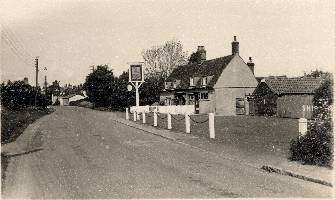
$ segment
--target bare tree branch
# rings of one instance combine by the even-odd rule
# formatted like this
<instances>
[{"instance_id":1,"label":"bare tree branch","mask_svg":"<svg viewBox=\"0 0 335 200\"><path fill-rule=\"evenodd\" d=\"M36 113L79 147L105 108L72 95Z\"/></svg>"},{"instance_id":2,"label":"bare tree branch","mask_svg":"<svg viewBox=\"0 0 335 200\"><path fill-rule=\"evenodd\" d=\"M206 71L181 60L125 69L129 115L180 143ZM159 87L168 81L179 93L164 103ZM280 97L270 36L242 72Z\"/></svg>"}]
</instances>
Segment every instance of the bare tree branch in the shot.
<instances>
[{"instance_id":1,"label":"bare tree branch","mask_svg":"<svg viewBox=\"0 0 335 200\"><path fill-rule=\"evenodd\" d=\"M165 80L172 72L177 66L182 65L187 63L187 53L183 50L183 46L179 41L175 40L171 40L160 46L154 46L148 49L142 51L142 56L144 60L146 68L146 73L148 76L159 77Z\"/></svg>"}]
</instances>

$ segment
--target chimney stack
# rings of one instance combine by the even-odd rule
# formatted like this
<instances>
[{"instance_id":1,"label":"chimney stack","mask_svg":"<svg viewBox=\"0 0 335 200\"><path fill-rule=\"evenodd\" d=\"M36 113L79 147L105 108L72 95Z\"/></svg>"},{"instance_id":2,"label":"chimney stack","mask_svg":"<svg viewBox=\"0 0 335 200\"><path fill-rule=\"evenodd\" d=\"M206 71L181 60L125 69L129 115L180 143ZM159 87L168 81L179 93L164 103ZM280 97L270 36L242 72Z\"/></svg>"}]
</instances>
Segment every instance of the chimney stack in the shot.
<instances>
[{"instance_id":1,"label":"chimney stack","mask_svg":"<svg viewBox=\"0 0 335 200\"><path fill-rule=\"evenodd\" d=\"M252 57L249 57L249 62L247 64L250 69L254 75L254 67L255 65L252 60Z\"/></svg>"},{"instance_id":2,"label":"chimney stack","mask_svg":"<svg viewBox=\"0 0 335 200\"><path fill-rule=\"evenodd\" d=\"M205 61L206 59L206 51L204 46L198 46L197 52L200 53L201 62Z\"/></svg>"},{"instance_id":3,"label":"chimney stack","mask_svg":"<svg viewBox=\"0 0 335 200\"><path fill-rule=\"evenodd\" d=\"M234 36L234 41L232 43L232 55L239 54L239 43L236 39L236 36Z\"/></svg>"},{"instance_id":4,"label":"chimney stack","mask_svg":"<svg viewBox=\"0 0 335 200\"><path fill-rule=\"evenodd\" d=\"M29 84L28 78L26 77L24 77L23 81L25 84Z\"/></svg>"}]
</instances>

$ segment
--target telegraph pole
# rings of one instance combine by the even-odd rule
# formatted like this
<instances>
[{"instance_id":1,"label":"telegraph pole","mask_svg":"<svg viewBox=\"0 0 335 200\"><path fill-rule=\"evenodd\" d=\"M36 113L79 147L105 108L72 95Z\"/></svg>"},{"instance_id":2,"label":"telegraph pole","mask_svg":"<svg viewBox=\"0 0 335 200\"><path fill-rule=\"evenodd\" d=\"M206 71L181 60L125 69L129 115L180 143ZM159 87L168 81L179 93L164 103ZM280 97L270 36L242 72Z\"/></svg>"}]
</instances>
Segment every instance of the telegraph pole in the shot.
<instances>
[{"instance_id":1,"label":"telegraph pole","mask_svg":"<svg viewBox=\"0 0 335 200\"><path fill-rule=\"evenodd\" d=\"M38 55L35 59L35 68L36 72L35 70L36 75L35 80L36 78L35 89L35 108L37 105L37 94L38 90L37 92L38 88L38 71L39 73L38 64L38 57L39 59Z\"/></svg>"},{"instance_id":2,"label":"telegraph pole","mask_svg":"<svg viewBox=\"0 0 335 200\"><path fill-rule=\"evenodd\" d=\"M46 96L47 94L47 76L45 74L45 79L44 84L45 92L44 90Z\"/></svg>"}]
</instances>

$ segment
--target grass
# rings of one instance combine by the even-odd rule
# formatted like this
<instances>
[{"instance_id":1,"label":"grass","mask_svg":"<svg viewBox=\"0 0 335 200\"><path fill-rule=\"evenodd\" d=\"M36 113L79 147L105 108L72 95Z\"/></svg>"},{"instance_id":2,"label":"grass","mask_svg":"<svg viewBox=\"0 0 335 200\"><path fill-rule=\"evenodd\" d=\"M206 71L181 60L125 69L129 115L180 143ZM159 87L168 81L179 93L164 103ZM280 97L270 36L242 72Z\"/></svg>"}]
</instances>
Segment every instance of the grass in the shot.
<instances>
[{"instance_id":1,"label":"grass","mask_svg":"<svg viewBox=\"0 0 335 200\"><path fill-rule=\"evenodd\" d=\"M9 143L14 141L21 135L28 125L32 123L39 118L52 112L52 110L42 110L34 108L30 108L19 110L11 110L4 107L2 107L1 114L1 144L4 144Z\"/></svg>"},{"instance_id":2,"label":"grass","mask_svg":"<svg viewBox=\"0 0 335 200\"><path fill-rule=\"evenodd\" d=\"M282 157L286 159L288 157L290 141L298 136L298 120L296 119L271 117L255 116L215 116L215 133L216 137L214 142L220 143L223 145L228 145L252 154L261 155L273 155ZM191 133L205 139L209 138L208 122L202 123L197 123L193 121L203 122L208 119L208 115L191 115ZM172 120L172 131L185 132L185 121L179 119L183 119L183 115L173 115ZM158 128L167 129L167 121L166 114L159 114L158 121ZM153 125L153 114L147 114L146 117L147 125ZM114 112L120 117L125 118L125 112ZM130 113L130 119L133 120L133 115ZM142 123L140 120L136 123Z\"/></svg>"},{"instance_id":3,"label":"grass","mask_svg":"<svg viewBox=\"0 0 335 200\"><path fill-rule=\"evenodd\" d=\"M1 107L1 144L6 144L15 141L24 131L28 126L28 125L32 123L39 118L45 115L49 114L54 111L52 110L42 110L34 108L30 108L19 110L11 110L4 107ZM4 173L8 165L9 159L10 158L3 153L1 153L1 179L3 183L3 181L5 177L5 173Z\"/></svg>"}]
</instances>

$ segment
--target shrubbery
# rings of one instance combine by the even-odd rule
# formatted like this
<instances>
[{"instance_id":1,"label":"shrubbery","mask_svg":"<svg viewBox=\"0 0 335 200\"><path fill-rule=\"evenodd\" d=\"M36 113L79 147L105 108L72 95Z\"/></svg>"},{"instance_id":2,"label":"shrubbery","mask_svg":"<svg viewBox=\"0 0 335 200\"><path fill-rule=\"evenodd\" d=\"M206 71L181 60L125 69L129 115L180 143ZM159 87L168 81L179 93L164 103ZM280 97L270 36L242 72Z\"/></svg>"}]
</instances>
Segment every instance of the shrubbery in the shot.
<instances>
[{"instance_id":1,"label":"shrubbery","mask_svg":"<svg viewBox=\"0 0 335 200\"><path fill-rule=\"evenodd\" d=\"M34 106L35 104L35 89L31 86L22 81L19 81L11 82L9 80L7 84L2 83L1 86L1 104L6 107L13 110L18 110L29 107L30 106ZM38 90L37 93L37 98L36 105L40 108L46 109L48 104L48 101L45 96L41 94L40 90Z\"/></svg>"},{"instance_id":2,"label":"shrubbery","mask_svg":"<svg viewBox=\"0 0 335 200\"><path fill-rule=\"evenodd\" d=\"M313 102L314 107L313 112L313 119L310 123L307 134L292 141L290 149L290 159L296 161L300 161L306 164L314 164L316 165L332 167L333 159L333 128L331 112L333 101L333 77L328 73L320 88L318 88L314 97Z\"/></svg>"}]
</instances>

